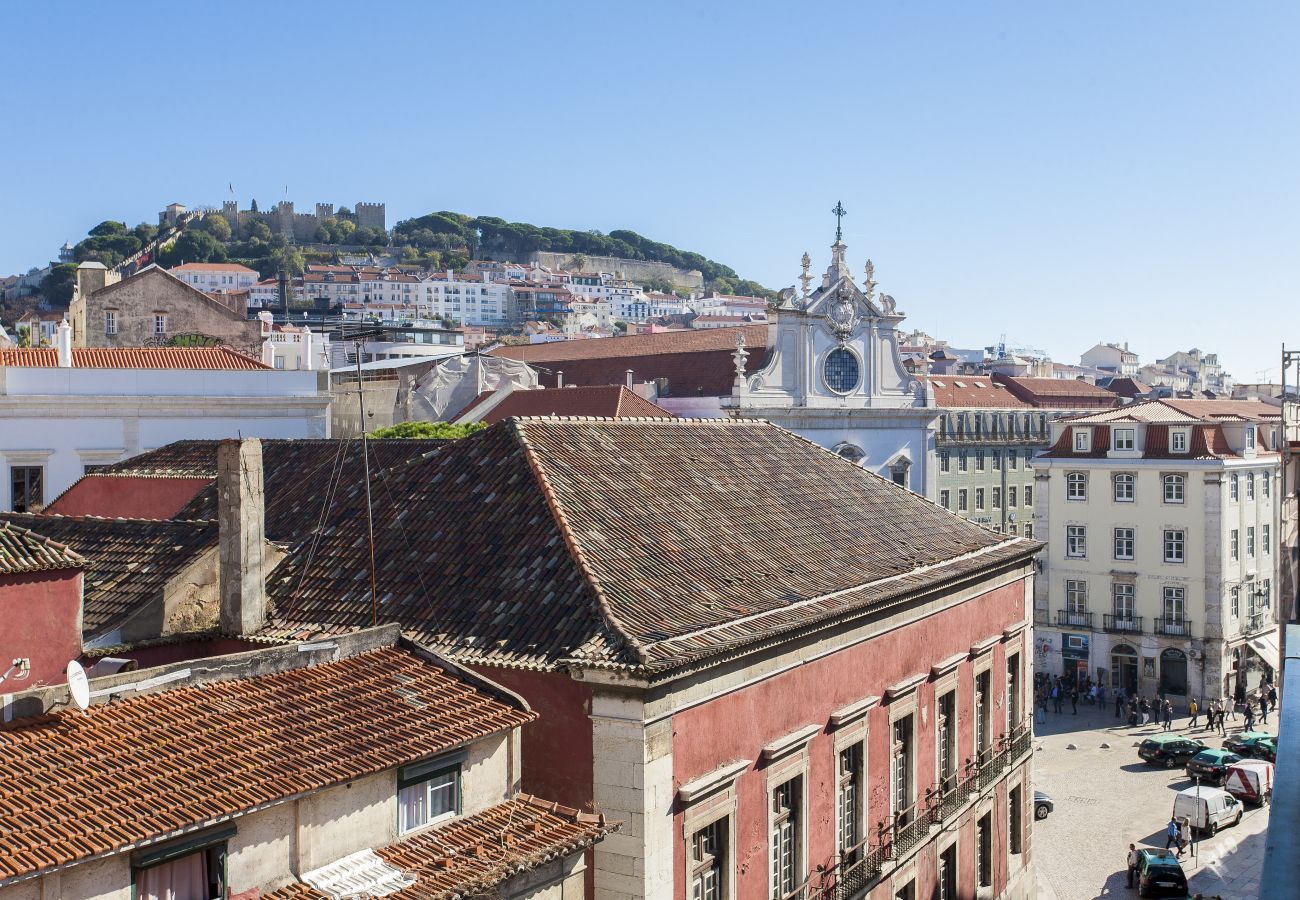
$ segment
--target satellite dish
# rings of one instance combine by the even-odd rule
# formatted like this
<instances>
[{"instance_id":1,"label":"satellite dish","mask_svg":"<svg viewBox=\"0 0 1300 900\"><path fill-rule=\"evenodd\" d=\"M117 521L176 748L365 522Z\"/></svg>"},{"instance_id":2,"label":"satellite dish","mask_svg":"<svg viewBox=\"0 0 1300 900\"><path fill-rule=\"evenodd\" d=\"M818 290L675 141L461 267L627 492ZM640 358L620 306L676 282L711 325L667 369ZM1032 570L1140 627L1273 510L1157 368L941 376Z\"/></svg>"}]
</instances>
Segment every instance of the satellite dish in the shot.
<instances>
[{"instance_id":1,"label":"satellite dish","mask_svg":"<svg viewBox=\"0 0 1300 900\"><path fill-rule=\"evenodd\" d=\"M84 669L77 661L73 660L68 663L66 672L68 685L72 701L84 712L89 707L90 697L88 679Z\"/></svg>"}]
</instances>

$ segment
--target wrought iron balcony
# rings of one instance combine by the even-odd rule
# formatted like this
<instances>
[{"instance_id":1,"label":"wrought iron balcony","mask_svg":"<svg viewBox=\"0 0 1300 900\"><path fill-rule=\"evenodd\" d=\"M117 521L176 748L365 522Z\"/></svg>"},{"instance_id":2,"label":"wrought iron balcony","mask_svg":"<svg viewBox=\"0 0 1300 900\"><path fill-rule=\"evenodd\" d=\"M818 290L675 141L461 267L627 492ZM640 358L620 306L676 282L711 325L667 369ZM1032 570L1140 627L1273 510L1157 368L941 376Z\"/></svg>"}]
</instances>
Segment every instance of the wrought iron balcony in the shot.
<instances>
[{"instance_id":1,"label":"wrought iron balcony","mask_svg":"<svg viewBox=\"0 0 1300 900\"><path fill-rule=\"evenodd\" d=\"M1077 628L1092 629L1092 618L1093 614L1089 612L1078 612L1066 610L1057 610L1056 623L1058 627L1070 627Z\"/></svg>"},{"instance_id":2,"label":"wrought iron balcony","mask_svg":"<svg viewBox=\"0 0 1300 900\"><path fill-rule=\"evenodd\" d=\"M1159 617L1154 620L1154 630L1156 634L1172 636L1191 637L1191 621L1184 618Z\"/></svg>"},{"instance_id":3,"label":"wrought iron balcony","mask_svg":"<svg viewBox=\"0 0 1300 900\"><path fill-rule=\"evenodd\" d=\"M1274 627L1275 623L1267 612L1257 612L1249 614L1241 620L1241 627L1244 632L1251 633L1269 628Z\"/></svg>"},{"instance_id":4,"label":"wrought iron balcony","mask_svg":"<svg viewBox=\"0 0 1300 900\"><path fill-rule=\"evenodd\" d=\"M1104 630L1108 632L1114 632L1139 634L1143 631L1142 622L1142 617L1122 616L1107 614L1103 616Z\"/></svg>"}]
</instances>

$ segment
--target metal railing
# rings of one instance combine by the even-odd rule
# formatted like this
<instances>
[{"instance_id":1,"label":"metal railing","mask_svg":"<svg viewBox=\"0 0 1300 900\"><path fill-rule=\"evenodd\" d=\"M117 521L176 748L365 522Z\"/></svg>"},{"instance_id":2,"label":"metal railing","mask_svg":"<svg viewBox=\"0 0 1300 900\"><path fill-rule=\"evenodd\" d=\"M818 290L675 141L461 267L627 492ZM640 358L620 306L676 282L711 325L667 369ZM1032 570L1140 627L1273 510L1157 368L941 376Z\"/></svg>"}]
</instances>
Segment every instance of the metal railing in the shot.
<instances>
[{"instance_id":1,"label":"metal railing","mask_svg":"<svg viewBox=\"0 0 1300 900\"><path fill-rule=\"evenodd\" d=\"M1057 610L1056 621L1057 626L1092 629L1092 618L1093 614L1090 612L1078 612L1066 610Z\"/></svg>"},{"instance_id":2,"label":"metal railing","mask_svg":"<svg viewBox=\"0 0 1300 900\"><path fill-rule=\"evenodd\" d=\"M1103 627L1106 632L1142 633L1142 617L1124 616L1105 614L1103 618Z\"/></svg>"},{"instance_id":3,"label":"metal railing","mask_svg":"<svg viewBox=\"0 0 1300 900\"><path fill-rule=\"evenodd\" d=\"M1154 632L1162 635L1191 637L1191 621L1184 618L1177 618L1159 617L1154 620Z\"/></svg>"}]
</instances>

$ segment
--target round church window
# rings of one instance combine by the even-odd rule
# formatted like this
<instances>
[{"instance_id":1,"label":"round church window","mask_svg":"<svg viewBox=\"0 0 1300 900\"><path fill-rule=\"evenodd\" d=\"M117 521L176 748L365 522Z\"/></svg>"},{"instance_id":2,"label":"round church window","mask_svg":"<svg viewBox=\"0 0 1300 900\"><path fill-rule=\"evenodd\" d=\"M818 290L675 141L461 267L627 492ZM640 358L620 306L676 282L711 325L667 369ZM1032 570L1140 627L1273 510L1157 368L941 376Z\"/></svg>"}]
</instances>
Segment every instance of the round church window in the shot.
<instances>
[{"instance_id":1,"label":"round church window","mask_svg":"<svg viewBox=\"0 0 1300 900\"><path fill-rule=\"evenodd\" d=\"M859 365L857 357L850 351L842 347L831 351L827 356L824 363L824 378L830 390L843 394L851 392L859 383Z\"/></svg>"}]
</instances>

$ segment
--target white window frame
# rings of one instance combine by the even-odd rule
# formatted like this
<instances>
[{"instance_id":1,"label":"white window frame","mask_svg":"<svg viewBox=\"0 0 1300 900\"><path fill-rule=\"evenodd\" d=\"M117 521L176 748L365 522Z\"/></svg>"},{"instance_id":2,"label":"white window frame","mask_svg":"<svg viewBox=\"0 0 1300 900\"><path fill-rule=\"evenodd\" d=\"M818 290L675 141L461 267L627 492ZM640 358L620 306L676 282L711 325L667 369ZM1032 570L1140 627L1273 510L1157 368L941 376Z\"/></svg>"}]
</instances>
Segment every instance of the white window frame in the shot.
<instances>
[{"instance_id":1,"label":"white window frame","mask_svg":"<svg viewBox=\"0 0 1300 900\"><path fill-rule=\"evenodd\" d=\"M1087 530L1085 525L1067 525L1066 544L1066 557L1073 559L1087 559Z\"/></svg>"},{"instance_id":2,"label":"white window frame","mask_svg":"<svg viewBox=\"0 0 1300 900\"><path fill-rule=\"evenodd\" d=\"M1132 527L1122 526L1113 528L1113 546L1114 560L1129 561L1135 560L1136 529Z\"/></svg>"},{"instance_id":3,"label":"white window frame","mask_svg":"<svg viewBox=\"0 0 1300 900\"><path fill-rule=\"evenodd\" d=\"M1187 453L1189 445L1189 435L1187 431L1183 429L1175 429L1170 431L1170 453Z\"/></svg>"},{"instance_id":4,"label":"white window frame","mask_svg":"<svg viewBox=\"0 0 1300 900\"><path fill-rule=\"evenodd\" d=\"M1112 449L1116 451L1131 451L1135 449L1136 443L1136 429L1130 428L1115 428L1112 433Z\"/></svg>"},{"instance_id":5,"label":"white window frame","mask_svg":"<svg viewBox=\"0 0 1300 900\"><path fill-rule=\"evenodd\" d=\"M1164 504L1177 505L1184 504L1186 496L1186 477L1178 473L1169 473L1162 476L1162 495Z\"/></svg>"},{"instance_id":6,"label":"white window frame","mask_svg":"<svg viewBox=\"0 0 1300 900\"><path fill-rule=\"evenodd\" d=\"M1132 473L1116 473L1113 478L1113 502L1130 503L1135 502L1136 490L1136 475ZM1126 492L1121 492L1121 485L1127 486ZM1127 492L1127 496L1122 495Z\"/></svg>"},{"instance_id":7,"label":"white window frame","mask_svg":"<svg viewBox=\"0 0 1300 900\"><path fill-rule=\"evenodd\" d=\"M1239 529L1230 529L1229 540L1230 559L1237 562L1240 558L1240 534Z\"/></svg>"},{"instance_id":8,"label":"white window frame","mask_svg":"<svg viewBox=\"0 0 1300 900\"><path fill-rule=\"evenodd\" d=\"M1073 428L1073 440L1074 452L1090 452L1091 438L1091 429L1087 428Z\"/></svg>"},{"instance_id":9,"label":"white window frame","mask_svg":"<svg viewBox=\"0 0 1300 900\"><path fill-rule=\"evenodd\" d=\"M1186 531L1182 529L1163 529L1162 558L1165 563L1174 564L1186 564Z\"/></svg>"},{"instance_id":10,"label":"white window frame","mask_svg":"<svg viewBox=\"0 0 1300 900\"><path fill-rule=\"evenodd\" d=\"M1086 472L1072 471L1066 473L1067 501L1087 502L1088 477Z\"/></svg>"}]
</instances>

